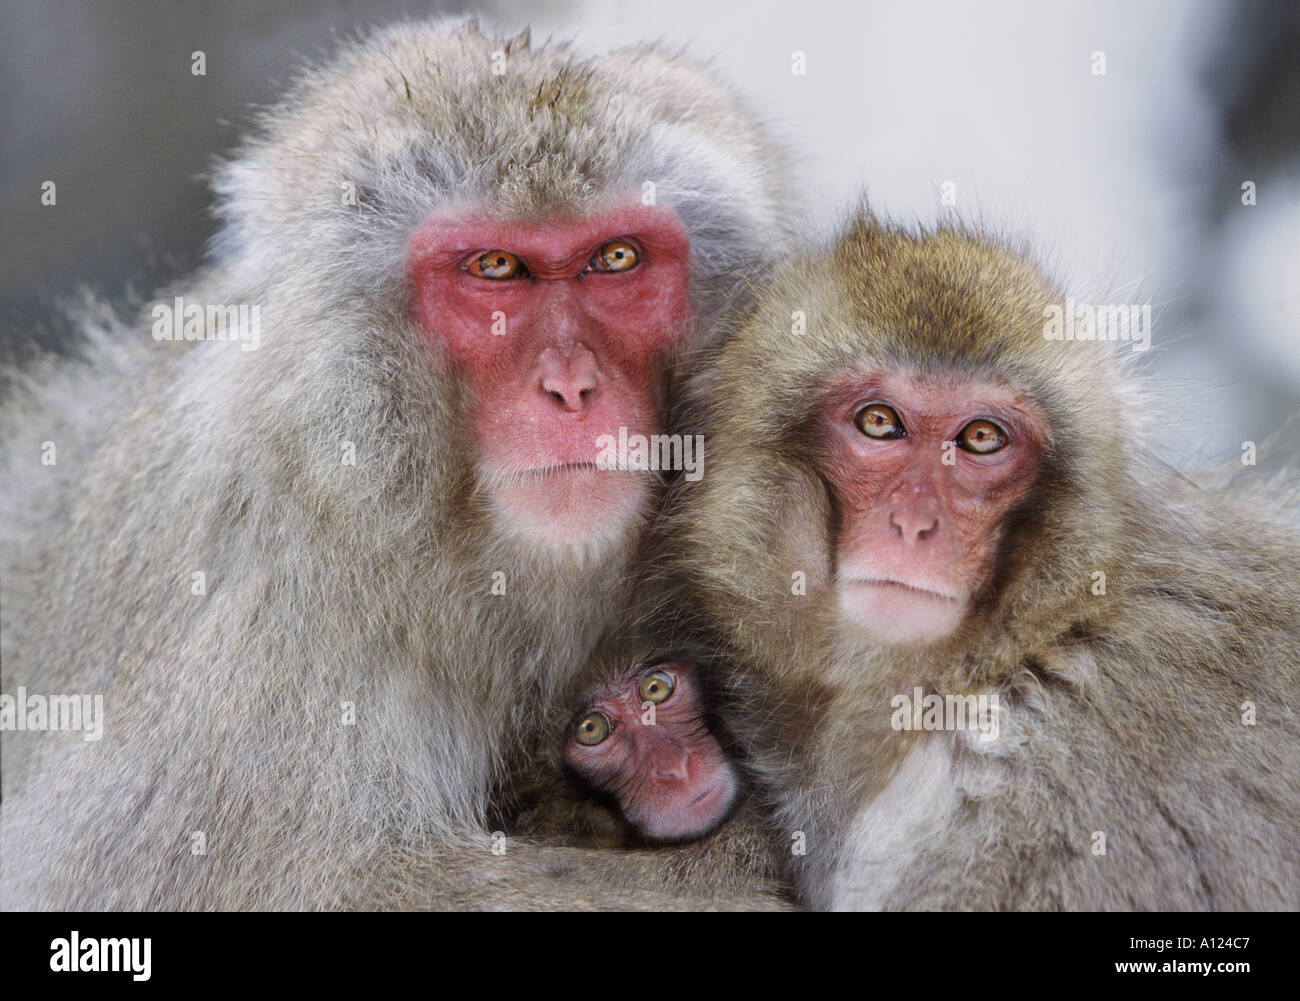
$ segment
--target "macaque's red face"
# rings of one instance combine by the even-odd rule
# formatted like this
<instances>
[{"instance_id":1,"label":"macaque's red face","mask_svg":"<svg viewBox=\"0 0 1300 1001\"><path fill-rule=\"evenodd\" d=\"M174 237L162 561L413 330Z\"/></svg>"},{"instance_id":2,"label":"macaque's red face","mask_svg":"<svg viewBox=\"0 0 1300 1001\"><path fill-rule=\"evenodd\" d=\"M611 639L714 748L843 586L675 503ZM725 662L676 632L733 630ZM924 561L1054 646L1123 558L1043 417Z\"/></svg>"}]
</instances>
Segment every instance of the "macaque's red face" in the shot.
<instances>
[{"instance_id":1,"label":"macaque's red face","mask_svg":"<svg viewBox=\"0 0 1300 1001\"><path fill-rule=\"evenodd\" d=\"M739 789L735 769L701 717L702 707L693 667L684 661L668 661L640 669L618 687L600 694L583 712L565 740L564 755L568 764L586 780L616 797L627 820L649 837L664 840L682 840L702 836L721 824L733 805Z\"/></svg>"},{"instance_id":2,"label":"macaque's red face","mask_svg":"<svg viewBox=\"0 0 1300 1001\"><path fill-rule=\"evenodd\" d=\"M944 639L961 624L977 591L991 576L1004 518L1032 485L1045 441L1045 426L1034 401L1002 385L956 377L938 377L892 372L870 372L845 379L832 386L823 413L829 443L824 459L827 479L832 485L840 516L834 555L840 612L878 638L890 644L920 644Z\"/></svg>"},{"instance_id":3,"label":"macaque's red face","mask_svg":"<svg viewBox=\"0 0 1300 1001\"><path fill-rule=\"evenodd\" d=\"M669 352L689 327L691 315L688 293L689 242L674 214L660 207L630 206L575 222L491 222L459 217L428 219L412 239L409 265L414 284L414 315L437 348L455 360L473 390L480 471L491 490L497 516L510 526L553 543L581 542L621 526L642 507L649 488L644 473L596 468L601 436L660 434L665 416L665 373Z\"/></svg>"}]
</instances>

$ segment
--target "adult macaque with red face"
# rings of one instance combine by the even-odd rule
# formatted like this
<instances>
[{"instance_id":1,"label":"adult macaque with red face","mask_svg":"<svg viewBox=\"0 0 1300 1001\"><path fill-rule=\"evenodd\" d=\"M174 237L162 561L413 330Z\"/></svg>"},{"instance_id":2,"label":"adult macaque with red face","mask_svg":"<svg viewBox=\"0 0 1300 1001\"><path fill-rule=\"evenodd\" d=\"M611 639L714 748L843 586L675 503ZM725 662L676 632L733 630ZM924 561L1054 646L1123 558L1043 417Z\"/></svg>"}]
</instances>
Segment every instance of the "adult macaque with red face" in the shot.
<instances>
[{"instance_id":1,"label":"adult macaque with red face","mask_svg":"<svg viewBox=\"0 0 1300 1001\"><path fill-rule=\"evenodd\" d=\"M474 389L473 434L482 477L498 528L546 543L570 545L617 538L644 510L652 487L648 477L597 468L598 437L659 433L665 420L667 359L691 329L690 275L691 251L688 234L672 210L625 205L573 222L549 221L543 225L435 218L422 225L413 238L409 263L415 290L415 317Z\"/></svg>"},{"instance_id":2,"label":"adult macaque with red face","mask_svg":"<svg viewBox=\"0 0 1300 1001\"><path fill-rule=\"evenodd\" d=\"M588 701L571 728L564 745L564 760L580 777L616 798L626 820L649 838L670 841L699 838L721 824L734 804L740 788L736 770L706 722L699 668L686 659L676 658L639 665L589 692Z\"/></svg>"},{"instance_id":3,"label":"adult macaque with red face","mask_svg":"<svg viewBox=\"0 0 1300 1001\"><path fill-rule=\"evenodd\" d=\"M486 820L514 749L554 740L547 714L621 603L629 564L654 503L656 475L597 468L599 436L665 430L679 361L715 339L721 317L782 243L777 158L750 115L704 70L648 47L585 59L566 48L486 35L472 24L401 24L345 49L328 65L307 73L214 177L221 227L210 264L174 287L138 322L121 322L105 307L86 318L85 358L32 373L5 432L3 627L5 685L43 693L103 693L107 716L101 743L5 732L0 897L8 907L109 908L523 907L716 905L717 886L666 881L661 858L560 859L519 846L494 856ZM749 882L730 903L766 902L762 886Z\"/></svg>"},{"instance_id":4,"label":"adult macaque with red face","mask_svg":"<svg viewBox=\"0 0 1300 1001\"><path fill-rule=\"evenodd\" d=\"M676 485L654 551L679 584L677 604L733 665L723 719L777 813L801 899L817 907L953 909L1296 909L1300 900L1300 596L1300 544L1285 505L1295 503L1295 476L1220 495L1196 488L1144 454L1141 403L1113 343L1052 339L1044 320L1065 297L1025 256L973 231L908 232L863 217L827 254L793 263L699 381L696 423L709 442L709 476ZM806 313L806 333L791 333L791 312Z\"/></svg>"}]
</instances>

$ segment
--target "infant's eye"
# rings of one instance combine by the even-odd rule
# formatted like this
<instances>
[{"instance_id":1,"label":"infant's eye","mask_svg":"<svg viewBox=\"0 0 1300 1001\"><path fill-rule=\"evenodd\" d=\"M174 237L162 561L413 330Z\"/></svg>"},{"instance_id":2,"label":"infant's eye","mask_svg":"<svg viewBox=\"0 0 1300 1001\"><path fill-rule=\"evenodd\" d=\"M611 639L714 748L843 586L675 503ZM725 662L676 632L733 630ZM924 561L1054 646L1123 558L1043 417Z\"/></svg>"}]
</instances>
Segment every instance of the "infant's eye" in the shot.
<instances>
[{"instance_id":1,"label":"infant's eye","mask_svg":"<svg viewBox=\"0 0 1300 1001\"><path fill-rule=\"evenodd\" d=\"M575 726L574 739L578 744L585 746L594 746L603 742L609 736L610 728L608 718L601 713L593 711L582 717Z\"/></svg>"},{"instance_id":2,"label":"infant's eye","mask_svg":"<svg viewBox=\"0 0 1300 1001\"><path fill-rule=\"evenodd\" d=\"M671 698L675 688L675 682L671 674L662 670L656 670L646 675L640 682L638 686L638 693L643 703L661 704Z\"/></svg>"}]
</instances>

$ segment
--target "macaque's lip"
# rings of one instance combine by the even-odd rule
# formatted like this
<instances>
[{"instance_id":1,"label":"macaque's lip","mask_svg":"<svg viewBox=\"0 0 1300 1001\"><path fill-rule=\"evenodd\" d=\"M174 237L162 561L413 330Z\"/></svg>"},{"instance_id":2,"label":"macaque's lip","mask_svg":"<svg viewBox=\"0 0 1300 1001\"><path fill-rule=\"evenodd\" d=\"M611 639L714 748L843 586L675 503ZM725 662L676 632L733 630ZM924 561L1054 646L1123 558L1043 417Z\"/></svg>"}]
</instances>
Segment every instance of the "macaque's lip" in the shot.
<instances>
[{"instance_id":1,"label":"macaque's lip","mask_svg":"<svg viewBox=\"0 0 1300 1001\"><path fill-rule=\"evenodd\" d=\"M571 474L577 472L593 472L604 471L593 461L585 460L583 461L561 462L540 466L510 471L503 471L500 475L515 477L529 476L542 477L554 475Z\"/></svg>"},{"instance_id":2,"label":"macaque's lip","mask_svg":"<svg viewBox=\"0 0 1300 1001\"><path fill-rule=\"evenodd\" d=\"M722 793L729 784L724 781L720 781L713 786L699 795L684 808L684 812L688 813L694 810L703 804L705 800L716 800Z\"/></svg>"},{"instance_id":3,"label":"macaque's lip","mask_svg":"<svg viewBox=\"0 0 1300 1001\"><path fill-rule=\"evenodd\" d=\"M638 473L645 471L606 468L591 460L575 460L573 461L558 461L550 464L518 468L497 469L487 473L491 479L497 481L512 482L524 479L544 479L554 477L588 474Z\"/></svg>"},{"instance_id":4,"label":"macaque's lip","mask_svg":"<svg viewBox=\"0 0 1300 1001\"><path fill-rule=\"evenodd\" d=\"M927 597L953 602L961 602L961 598L955 595L893 579L887 578L862 577L843 579L840 583L856 586L873 586L904 590Z\"/></svg>"},{"instance_id":5,"label":"macaque's lip","mask_svg":"<svg viewBox=\"0 0 1300 1001\"><path fill-rule=\"evenodd\" d=\"M736 784L730 773L724 773L706 790L698 795L687 804L657 818L658 823L648 823L641 826L650 837L666 841L685 840L701 836L717 827L725 818L734 803Z\"/></svg>"},{"instance_id":6,"label":"macaque's lip","mask_svg":"<svg viewBox=\"0 0 1300 1001\"><path fill-rule=\"evenodd\" d=\"M544 544L564 547L611 543L627 538L632 527L644 515L649 485L643 476L612 476L593 461L553 461L545 465L501 470L487 474L482 486L491 499L496 515L514 531Z\"/></svg>"}]
</instances>

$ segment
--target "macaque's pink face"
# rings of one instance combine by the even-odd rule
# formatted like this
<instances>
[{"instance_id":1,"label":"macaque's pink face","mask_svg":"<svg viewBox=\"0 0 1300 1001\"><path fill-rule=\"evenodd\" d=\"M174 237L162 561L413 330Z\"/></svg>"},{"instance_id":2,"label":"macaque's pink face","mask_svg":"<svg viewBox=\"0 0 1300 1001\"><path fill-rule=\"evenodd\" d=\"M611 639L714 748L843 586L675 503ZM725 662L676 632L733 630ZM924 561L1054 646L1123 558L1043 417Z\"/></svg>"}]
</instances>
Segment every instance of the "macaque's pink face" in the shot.
<instances>
[{"instance_id":1,"label":"macaque's pink face","mask_svg":"<svg viewBox=\"0 0 1300 1001\"><path fill-rule=\"evenodd\" d=\"M650 838L673 841L700 837L718 826L728 814L739 792L736 771L701 718L702 707L692 665L669 660L639 670L618 687L602 693L585 710L565 740L564 755L569 765L586 780L615 796L627 820Z\"/></svg>"},{"instance_id":2,"label":"macaque's pink face","mask_svg":"<svg viewBox=\"0 0 1300 1001\"><path fill-rule=\"evenodd\" d=\"M675 215L666 209L637 205L572 222L501 222L435 217L425 222L412 239L409 264L415 290L414 315L436 347L455 360L472 387L476 410L473 417L483 478L490 486L497 515L508 525L540 539L560 544L582 542L620 527L641 508L650 488L644 473L597 469L598 437L661 433L665 414L665 370L669 352L691 324L688 290L689 242Z\"/></svg>"},{"instance_id":3,"label":"macaque's pink face","mask_svg":"<svg viewBox=\"0 0 1300 1001\"><path fill-rule=\"evenodd\" d=\"M991 575L1004 517L1032 485L1045 441L1045 426L1034 401L1002 385L957 377L938 377L892 372L870 372L845 379L832 386L823 415L829 432L824 469L839 505L840 525L834 552L839 605L843 616L889 644L921 644L944 639L961 624L976 593Z\"/></svg>"}]
</instances>

